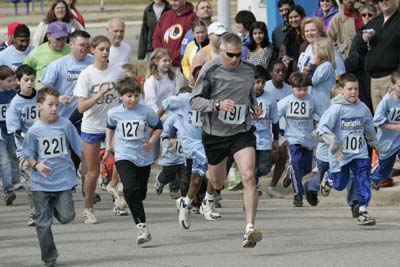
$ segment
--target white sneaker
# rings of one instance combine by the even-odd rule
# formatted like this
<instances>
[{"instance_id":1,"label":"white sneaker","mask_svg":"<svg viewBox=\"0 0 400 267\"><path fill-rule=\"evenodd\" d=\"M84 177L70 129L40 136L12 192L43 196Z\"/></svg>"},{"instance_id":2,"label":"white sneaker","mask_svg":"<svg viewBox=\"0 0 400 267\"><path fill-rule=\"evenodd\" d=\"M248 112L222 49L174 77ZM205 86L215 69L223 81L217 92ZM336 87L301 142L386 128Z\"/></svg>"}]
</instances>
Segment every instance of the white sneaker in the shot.
<instances>
[{"instance_id":1,"label":"white sneaker","mask_svg":"<svg viewBox=\"0 0 400 267\"><path fill-rule=\"evenodd\" d=\"M152 239L151 235L147 226L145 223L140 223L138 224L137 225L137 244L139 245L149 241Z\"/></svg>"},{"instance_id":2,"label":"white sneaker","mask_svg":"<svg viewBox=\"0 0 400 267\"><path fill-rule=\"evenodd\" d=\"M186 205L184 202L184 198L183 197L179 197L176 202L178 209L179 212L178 221L181 227L185 229L189 229L191 225L191 206Z\"/></svg>"},{"instance_id":3,"label":"white sneaker","mask_svg":"<svg viewBox=\"0 0 400 267\"><path fill-rule=\"evenodd\" d=\"M97 224L98 222L98 221L95 215L94 210L93 208L86 209L85 207L84 214L84 223L87 224Z\"/></svg>"},{"instance_id":4,"label":"white sneaker","mask_svg":"<svg viewBox=\"0 0 400 267\"><path fill-rule=\"evenodd\" d=\"M245 248L252 248L256 246L256 243L261 241L262 239L262 234L260 229L258 228L260 227L254 227L252 228L244 234L242 247L243 246Z\"/></svg>"},{"instance_id":5,"label":"white sneaker","mask_svg":"<svg viewBox=\"0 0 400 267\"><path fill-rule=\"evenodd\" d=\"M203 200L200 207L200 214L204 215L205 219L213 221L221 219L221 215L216 211L213 200Z\"/></svg>"},{"instance_id":6,"label":"white sneaker","mask_svg":"<svg viewBox=\"0 0 400 267\"><path fill-rule=\"evenodd\" d=\"M107 186L107 191L113 196L114 200L115 206L121 209L125 209L127 208L127 204L123 194L123 188L122 183L119 183L114 187L111 186L111 184L110 182Z\"/></svg>"},{"instance_id":7,"label":"white sneaker","mask_svg":"<svg viewBox=\"0 0 400 267\"><path fill-rule=\"evenodd\" d=\"M121 208L116 206L114 206L113 211L115 215L120 216L127 216L128 214L127 210L125 208Z\"/></svg>"},{"instance_id":8,"label":"white sneaker","mask_svg":"<svg viewBox=\"0 0 400 267\"><path fill-rule=\"evenodd\" d=\"M269 187L268 186L267 193L271 198L276 198L280 199L283 198L283 194L276 189L276 187Z\"/></svg>"},{"instance_id":9,"label":"white sneaker","mask_svg":"<svg viewBox=\"0 0 400 267\"><path fill-rule=\"evenodd\" d=\"M36 226L36 221L34 217L34 213L31 213L29 216L27 224L27 226Z\"/></svg>"}]
</instances>

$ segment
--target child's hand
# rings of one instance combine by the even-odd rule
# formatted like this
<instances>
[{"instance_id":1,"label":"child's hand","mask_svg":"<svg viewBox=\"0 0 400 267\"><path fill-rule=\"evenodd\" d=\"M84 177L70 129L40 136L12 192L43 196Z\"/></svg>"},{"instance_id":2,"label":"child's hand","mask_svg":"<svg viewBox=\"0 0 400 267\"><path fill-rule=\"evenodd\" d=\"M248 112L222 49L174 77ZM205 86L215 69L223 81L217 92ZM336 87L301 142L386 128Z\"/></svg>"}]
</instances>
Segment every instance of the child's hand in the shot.
<instances>
[{"instance_id":1,"label":"child's hand","mask_svg":"<svg viewBox=\"0 0 400 267\"><path fill-rule=\"evenodd\" d=\"M148 140L144 140L144 144L142 145L142 149L144 153L145 154L149 153L151 150L153 146L153 144L151 144Z\"/></svg>"},{"instance_id":2,"label":"child's hand","mask_svg":"<svg viewBox=\"0 0 400 267\"><path fill-rule=\"evenodd\" d=\"M65 95L61 95L60 97L59 95L59 102L65 105L68 105L70 101L71 98L69 96Z\"/></svg>"},{"instance_id":3,"label":"child's hand","mask_svg":"<svg viewBox=\"0 0 400 267\"><path fill-rule=\"evenodd\" d=\"M110 156L112 152L111 148L106 148L105 151L103 158L103 161L107 161Z\"/></svg>"},{"instance_id":4,"label":"child's hand","mask_svg":"<svg viewBox=\"0 0 400 267\"><path fill-rule=\"evenodd\" d=\"M39 162L36 166L36 168L37 172L38 172L43 176L47 178L47 175L46 174L50 172L52 169L49 167L45 165L46 159L42 160L44 161Z\"/></svg>"},{"instance_id":5,"label":"child's hand","mask_svg":"<svg viewBox=\"0 0 400 267\"><path fill-rule=\"evenodd\" d=\"M340 151L342 150L338 151L335 155L336 160L341 161L344 159L344 156L342 151Z\"/></svg>"},{"instance_id":6,"label":"child's hand","mask_svg":"<svg viewBox=\"0 0 400 267\"><path fill-rule=\"evenodd\" d=\"M262 113L263 112L261 106L259 105L252 105L252 109L254 117L259 117Z\"/></svg>"}]
</instances>

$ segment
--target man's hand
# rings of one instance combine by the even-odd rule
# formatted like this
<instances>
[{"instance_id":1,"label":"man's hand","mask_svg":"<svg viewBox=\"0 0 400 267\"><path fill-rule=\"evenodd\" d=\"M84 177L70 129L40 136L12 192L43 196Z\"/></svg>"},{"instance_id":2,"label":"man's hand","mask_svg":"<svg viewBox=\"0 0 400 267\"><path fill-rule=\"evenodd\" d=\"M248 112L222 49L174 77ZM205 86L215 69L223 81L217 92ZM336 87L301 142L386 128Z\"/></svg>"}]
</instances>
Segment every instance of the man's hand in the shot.
<instances>
[{"instance_id":1,"label":"man's hand","mask_svg":"<svg viewBox=\"0 0 400 267\"><path fill-rule=\"evenodd\" d=\"M223 110L229 112L234 112L235 108L235 102L233 100L227 99L225 99L219 102L220 107L218 108L221 110Z\"/></svg>"}]
</instances>

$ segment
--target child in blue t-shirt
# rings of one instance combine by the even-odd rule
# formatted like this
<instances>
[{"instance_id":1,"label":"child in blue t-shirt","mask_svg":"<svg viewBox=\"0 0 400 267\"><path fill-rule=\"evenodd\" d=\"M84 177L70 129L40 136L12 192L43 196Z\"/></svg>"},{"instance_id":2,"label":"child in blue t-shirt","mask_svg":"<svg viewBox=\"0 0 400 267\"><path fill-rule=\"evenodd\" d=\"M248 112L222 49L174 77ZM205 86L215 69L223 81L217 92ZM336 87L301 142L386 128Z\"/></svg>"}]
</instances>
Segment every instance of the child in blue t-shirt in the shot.
<instances>
[{"instance_id":1,"label":"child in blue t-shirt","mask_svg":"<svg viewBox=\"0 0 400 267\"><path fill-rule=\"evenodd\" d=\"M379 189L379 184L381 180L390 177L397 155L400 155L400 71L394 71L391 76L391 91L386 94L378 105L373 120L374 126L378 128L377 136L379 143L380 152L379 157L379 164L371 176L374 188Z\"/></svg>"},{"instance_id":2,"label":"child in blue t-shirt","mask_svg":"<svg viewBox=\"0 0 400 267\"><path fill-rule=\"evenodd\" d=\"M2 65L0 68L0 127L1 135L0 137L1 141L0 148L1 152L0 159L0 175L2 179L5 205L12 205L12 204L16 197L14 190L13 181L18 181L19 179L18 162L17 164L14 136L13 134L8 134L6 124L6 112L12 99L16 94L15 88L16 84L16 79L13 71L9 66Z\"/></svg>"},{"instance_id":3,"label":"child in blue t-shirt","mask_svg":"<svg viewBox=\"0 0 400 267\"><path fill-rule=\"evenodd\" d=\"M25 134L28 130L38 118L38 113L36 105L37 103L36 96L37 98L37 92L34 88L34 82L36 77L35 70L26 64L23 64L17 68L15 72L19 89L18 93L12 100L6 114L6 121L8 134L14 134L16 147L16 155L19 161L20 169L24 176L26 183L26 190L31 211L28 221L28 226L35 226L34 215L34 205L32 195L30 188L30 179L31 169L28 163L24 158L23 153L23 143Z\"/></svg>"},{"instance_id":4,"label":"child in blue t-shirt","mask_svg":"<svg viewBox=\"0 0 400 267\"><path fill-rule=\"evenodd\" d=\"M366 139L370 146L374 148L379 153L378 144L370 110L365 104L360 101L358 97L359 91L357 78L351 74L347 73L340 76L339 83L342 88L342 93L334 98L331 105L321 118L317 131L317 133L329 147L330 154L329 161L329 171L328 176L333 182L333 188L337 190L343 190L346 186L350 177L350 168L354 175L354 180L358 198L359 210L358 225L375 225L376 221L368 215L367 208L371 195L370 173L371 167L371 161L368 155Z\"/></svg>"},{"instance_id":5,"label":"child in blue t-shirt","mask_svg":"<svg viewBox=\"0 0 400 267\"><path fill-rule=\"evenodd\" d=\"M32 169L31 178L31 189L35 206L36 229L41 251L41 258L44 262L46 266L56 266L58 254L51 229L53 215L62 225L74 221L75 213L72 194L72 190L77 184L75 168L69 154L69 149L72 148L77 155L82 156L82 146L80 137L75 128L69 120L58 116L59 92L51 88L46 87L37 92L37 109L40 113L40 117L27 132L23 144L23 153L24 157Z\"/></svg>"},{"instance_id":6,"label":"child in blue t-shirt","mask_svg":"<svg viewBox=\"0 0 400 267\"><path fill-rule=\"evenodd\" d=\"M313 148L317 145L311 134L315 127L316 122L319 121L321 114L321 108L317 103L315 99L308 94L308 84L306 75L299 73L292 73L289 78L293 94L284 98L278 102L278 116L285 118L286 123L285 136L288 140L289 144L289 159L291 167L291 177L293 189L295 194L294 197L293 205L297 207L303 206L303 200L304 188L302 182L303 177L312 170L313 154Z\"/></svg>"},{"instance_id":7,"label":"child in blue t-shirt","mask_svg":"<svg viewBox=\"0 0 400 267\"><path fill-rule=\"evenodd\" d=\"M179 193L179 185L186 171L185 164L185 158L180 140L177 137L177 129L173 125L175 122L175 116L171 115L172 116L167 116L163 123L163 130L161 136L161 148L162 146L161 156L158 161L158 165L162 166L162 169L158 176L155 184L155 188L158 195L162 194L163 189L166 184L170 182L170 194L172 198L176 199L180 196Z\"/></svg>"},{"instance_id":8,"label":"child in blue t-shirt","mask_svg":"<svg viewBox=\"0 0 400 267\"><path fill-rule=\"evenodd\" d=\"M124 196L136 225L137 229L137 244L139 245L151 240L151 236L146 221L145 211L143 205L143 201L146 197L147 191L147 185L153 161L153 147L160 137L162 130L162 123L154 111L148 106L139 103L141 90L140 84L129 78L125 78L118 83L117 90L123 103L120 105L111 109L107 113L106 144L105 158L107 158L112 149L112 140L115 135L114 153L116 167L124 188Z\"/></svg>"},{"instance_id":9,"label":"child in blue t-shirt","mask_svg":"<svg viewBox=\"0 0 400 267\"><path fill-rule=\"evenodd\" d=\"M252 125L254 125L256 129L254 133L256 137L256 154L255 175L258 193L260 196L261 194L259 183L259 177L266 175L270 172L272 165L272 153L278 153L279 149L279 124L276 101L273 98L270 93L264 90L265 83L267 78L265 68L257 64L254 83L254 89L257 100L262 109L262 113L261 116L252 118ZM273 142L271 135L271 129L273 134Z\"/></svg>"}]
</instances>

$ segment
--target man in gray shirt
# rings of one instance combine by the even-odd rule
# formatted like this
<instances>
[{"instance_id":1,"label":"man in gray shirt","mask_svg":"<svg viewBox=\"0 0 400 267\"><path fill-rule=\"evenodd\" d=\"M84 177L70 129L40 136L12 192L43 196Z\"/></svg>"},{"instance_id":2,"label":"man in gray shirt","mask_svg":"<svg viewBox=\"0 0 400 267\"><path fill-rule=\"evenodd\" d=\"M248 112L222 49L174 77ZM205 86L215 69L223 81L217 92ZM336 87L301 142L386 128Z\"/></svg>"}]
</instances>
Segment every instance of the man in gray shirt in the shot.
<instances>
[{"instance_id":1,"label":"man in gray shirt","mask_svg":"<svg viewBox=\"0 0 400 267\"><path fill-rule=\"evenodd\" d=\"M226 175L226 166L228 157L232 154L239 168L244 190L244 202L246 222L246 228L243 240L243 247L252 248L262 239L262 234L259 228L254 225L258 199L256 188L254 172L256 139L253 133L255 128L251 126L250 111L256 116L261 115L261 109L258 105L253 89L255 71L254 66L245 61L241 61L242 41L236 34L228 33L221 38L221 57L208 62L201 70L195 86L190 104L192 109L202 112L203 126L203 142L208 162L208 169L207 176L213 185L215 189L220 189L224 186Z\"/></svg>"}]
</instances>

